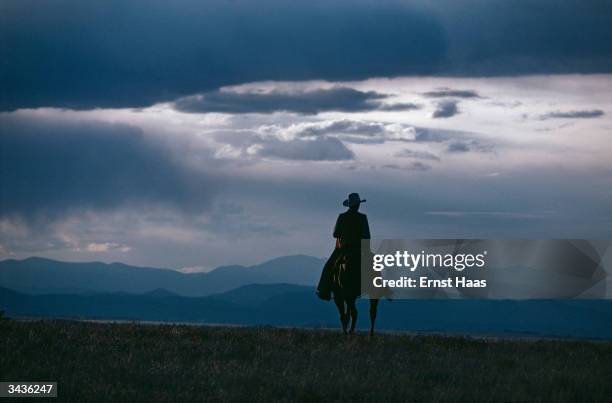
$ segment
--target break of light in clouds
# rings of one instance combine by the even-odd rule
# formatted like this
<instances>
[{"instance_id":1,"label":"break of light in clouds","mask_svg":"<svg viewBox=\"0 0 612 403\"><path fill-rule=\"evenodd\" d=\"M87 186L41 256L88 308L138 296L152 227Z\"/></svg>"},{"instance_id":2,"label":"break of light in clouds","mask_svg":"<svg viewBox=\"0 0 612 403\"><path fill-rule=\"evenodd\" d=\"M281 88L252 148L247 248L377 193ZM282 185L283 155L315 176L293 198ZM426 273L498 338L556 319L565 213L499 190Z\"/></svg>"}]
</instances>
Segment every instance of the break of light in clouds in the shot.
<instances>
[{"instance_id":1,"label":"break of light in clouds","mask_svg":"<svg viewBox=\"0 0 612 403\"><path fill-rule=\"evenodd\" d=\"M75 111L46 108L2 114L3 149L9 153L4 163L12 168L3 173L3 184L12 194L2 202L3 256L42 255L70 260L101 259L173 267L213 267L218 264L247 263L289 253L325 254L331 245L331 228L345 194L355 189L370 200L363 208L370 215L375 236L420 237L466 237L609 236L611 174L609 130L612 125L611 75L507 78L404 78L350 82L264 82L223 89L236 95L280 91L300 97L305 88L353 88L353 92L376 92L397 102L418 104L421 108L404 111L326 111L314 115L297 112L243 113L187 113L169 103L142 109L106 109ZM445 121L432 117L440 99L428 95L442 87L478 95L452 98L461 106L461 112ZM605 111L601 115L571 119L565 117L541 119L546 113L596 108ZM591 103L583 101L587 92ZM20 186L24 181L35 187Z\"/></svg>"},{"instance_id":2,"label":"break of light in clouds","mask_svg":"<svg viewBox=\"0 0 612 403\"><path fill-rule=\"evenodd\" d=\"M68 1L50 9L49 3L5 2L2 7L0 34L10 45L4 49L8 62L0 65L1 108L0 119L0 258L42 256L66 260L103 260L198 271L224 264L252 264L268 258L299 253L323 256L333 247L332 228L343 199L354 190L369 200L364 206L375 237L439 238L610 238L612 234L612 81L610 27L612 12L603 2L540 2L542 7L530 7L528 2L471 2L471 24L461 26L466 7L450 2L438 7L427 2L324 2L315 7L272 0L278 19L245 2L222 2L205 9L196 2L111 4L106 8ZM484 28L494 42L490 43L477 34ZM521 20L529 12L541 17ZM291 41L278 40L291 32ZM318 26L314 41L311 26Z\"/></svg>"}]
</instances>

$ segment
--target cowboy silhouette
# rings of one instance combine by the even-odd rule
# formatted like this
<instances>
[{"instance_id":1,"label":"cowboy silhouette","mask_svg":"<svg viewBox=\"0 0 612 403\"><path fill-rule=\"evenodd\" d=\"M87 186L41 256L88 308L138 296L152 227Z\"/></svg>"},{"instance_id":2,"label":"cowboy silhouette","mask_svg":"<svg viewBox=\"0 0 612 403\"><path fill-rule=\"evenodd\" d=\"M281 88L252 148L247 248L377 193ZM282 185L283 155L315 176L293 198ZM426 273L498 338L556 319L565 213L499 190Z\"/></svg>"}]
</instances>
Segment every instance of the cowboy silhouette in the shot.
<instances>
[{"instance_id":1,"label":"cowboy silhouette","mask_svg":"<svg viewBox=\"0 0 612 403\"><path fill-rule=\"evenodd\" d=\"M361 276L362 240L370 240L370 231L367 216L358 211L361 203L367 201L361 199L358 193L351 193L342 204L349 209L338 216L333 233L336 243L334 250L325 265L317 289L317 294L321 299L330 300L332 296L340 314L340 318L344 332L346 334L350 316L351 321L350 332L354 332L357 319L357 312L355 301L361 294ZM370 299L371 334L373 334L374 322L376 314L378 299Z\"/></svg>"},{"instance_id":2,"label":"cowboy silhouette","mask_svg":"<svg viewBox=\"0 0 612 403\"><path fill-rule=\"evenodd\" d=\"M317 288L317 295L322 299L330 301L334 267L342 258L350 271L345 277L346 282L345 287L345 292L348 296L352 296L356 297L360 295L360 279L359 275L360 263L361 239L370 239L370 233L368 220L366 215L358 211L361 203L367 201L361 199L358 193L351 193L343 203L344 207L349 207L347 211L339 215L333 232L333 237L336 238L336 245L330 257L324 267L319 284Z\"/></svg>"}]
</instances>

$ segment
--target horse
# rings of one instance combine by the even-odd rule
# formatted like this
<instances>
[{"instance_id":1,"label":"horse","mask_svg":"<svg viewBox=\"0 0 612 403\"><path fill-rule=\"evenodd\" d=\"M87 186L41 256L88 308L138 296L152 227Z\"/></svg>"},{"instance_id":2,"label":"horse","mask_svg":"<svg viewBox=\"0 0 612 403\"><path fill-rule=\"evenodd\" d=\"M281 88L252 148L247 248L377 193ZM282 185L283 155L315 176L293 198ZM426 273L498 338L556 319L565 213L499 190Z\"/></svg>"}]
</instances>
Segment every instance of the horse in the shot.
<instances>
[{"instance_id":1,"label":"horse","mask_svg":"<svg viewBox=\"0 0 612 403\"><path fill-rule=\"evenodd\" d=\"M331 289L334 302L339 312L343 334L354 334L358 316L356 305L356 300L359 296L359 292L356 292L356 287L360 287L359 283L353 283L360 280L360 269L359 265L355 259L350 259L348 254L342 254L337 259L333 266ZM369 311L370 317L370 328L369 335L373 337L379 299L372 297L369 301L370 307Z\"/></svg>"}]
</instances>

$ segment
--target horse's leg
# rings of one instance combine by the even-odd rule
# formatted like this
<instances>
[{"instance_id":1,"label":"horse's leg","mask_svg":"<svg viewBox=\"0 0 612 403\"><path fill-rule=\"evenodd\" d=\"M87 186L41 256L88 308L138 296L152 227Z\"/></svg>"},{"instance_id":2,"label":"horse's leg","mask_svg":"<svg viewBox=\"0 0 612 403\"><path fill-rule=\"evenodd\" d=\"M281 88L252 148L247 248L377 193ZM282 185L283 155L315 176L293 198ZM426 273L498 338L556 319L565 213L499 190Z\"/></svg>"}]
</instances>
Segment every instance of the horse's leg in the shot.
<instances>
[{"instance_id":1,"label":"horse's leg","mask_svg":"<svg viewBox=\"0 0 612 403\"><path fill-rule=\"evenodd\" d=\"M358 314L355 302L356 298L352 297L354 298L351 298L347 299L348 310L350 314L351 318L351 322L350 331L348 331L352 334L354 333L357 321Z\"/></svg>"},{"instance_id":2,"label":"horse's leg","mask_svg":"<svg viewBox=\"0 0 612 403\"><path fill-rule=\"evenodd\" d=\"M371 323L370 332L370 336L374 336L374 330L375 322L377 314L377 308L379 301L379 299L370 299L370 325Z\"/></svg>"},{"instance_id":3,"label":"horse's leg","mask_svg":"<svg viewBox=\"0 0 612 403\"><path fill-rule=\"evenodd\" d=\"M344 300L341 295L338 294L340 293L334 292L333 295L334 302L336 305L339 312L343 333L346 334L347 332L348 320L348 316L346 313Z\"/></svg>"}]
</instances>

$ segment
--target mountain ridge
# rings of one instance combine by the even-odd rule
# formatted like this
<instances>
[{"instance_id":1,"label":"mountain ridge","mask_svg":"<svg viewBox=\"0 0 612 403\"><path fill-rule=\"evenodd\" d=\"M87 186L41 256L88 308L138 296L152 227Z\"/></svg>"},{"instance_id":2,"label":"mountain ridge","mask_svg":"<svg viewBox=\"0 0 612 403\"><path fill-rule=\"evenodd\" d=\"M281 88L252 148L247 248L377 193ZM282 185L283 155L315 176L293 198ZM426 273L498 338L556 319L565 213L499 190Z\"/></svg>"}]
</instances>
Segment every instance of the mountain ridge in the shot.
<instances>
[{"instance_id":1,"label":"mountain ridge","mask_svg":"<svg viewBox=\"0 0 612 403\"><path fill-rule=\"evenodd\" d=\"M0 262L0 286L27 293L37 294L69 291L72 294L83 294L107 292L145 293L162 287L172 293L185 296L204 296L231 290L249 284L287 283L313 286L318 280L324 259L305 255L292 255L272 259L252 266L231 265L221 266L208 272L186 273L171 269L127 265L119 262L110 263L96 262L64 262L46 258L32 257L23 260L9 259Z\"/></svg>"},{"instance_id":2,"label":"mountain ridge","mask_svg":"<svg viewBox=\"0 0 612 403\"><path fill-rule=\"evenodd\" d=\"M6 311L6 317L44 317L82 319L181 322L211 324L291 326L315 328L324 327L339 328L338 313L333 303L318 300L312 287L284 284L246 285L223 293L201 297L141 294L110 293L91 295L56 294L52 295L30 295L0 287L0 308ZM456 334L586 338L612 340L612 300L569 300L565 301L545 300L409 300L381 301L376 327L381 330L427 332ZM367 300L358 300L358 308L360 313L359 328L368 327Z\"/></svg>"}]
</instances>

